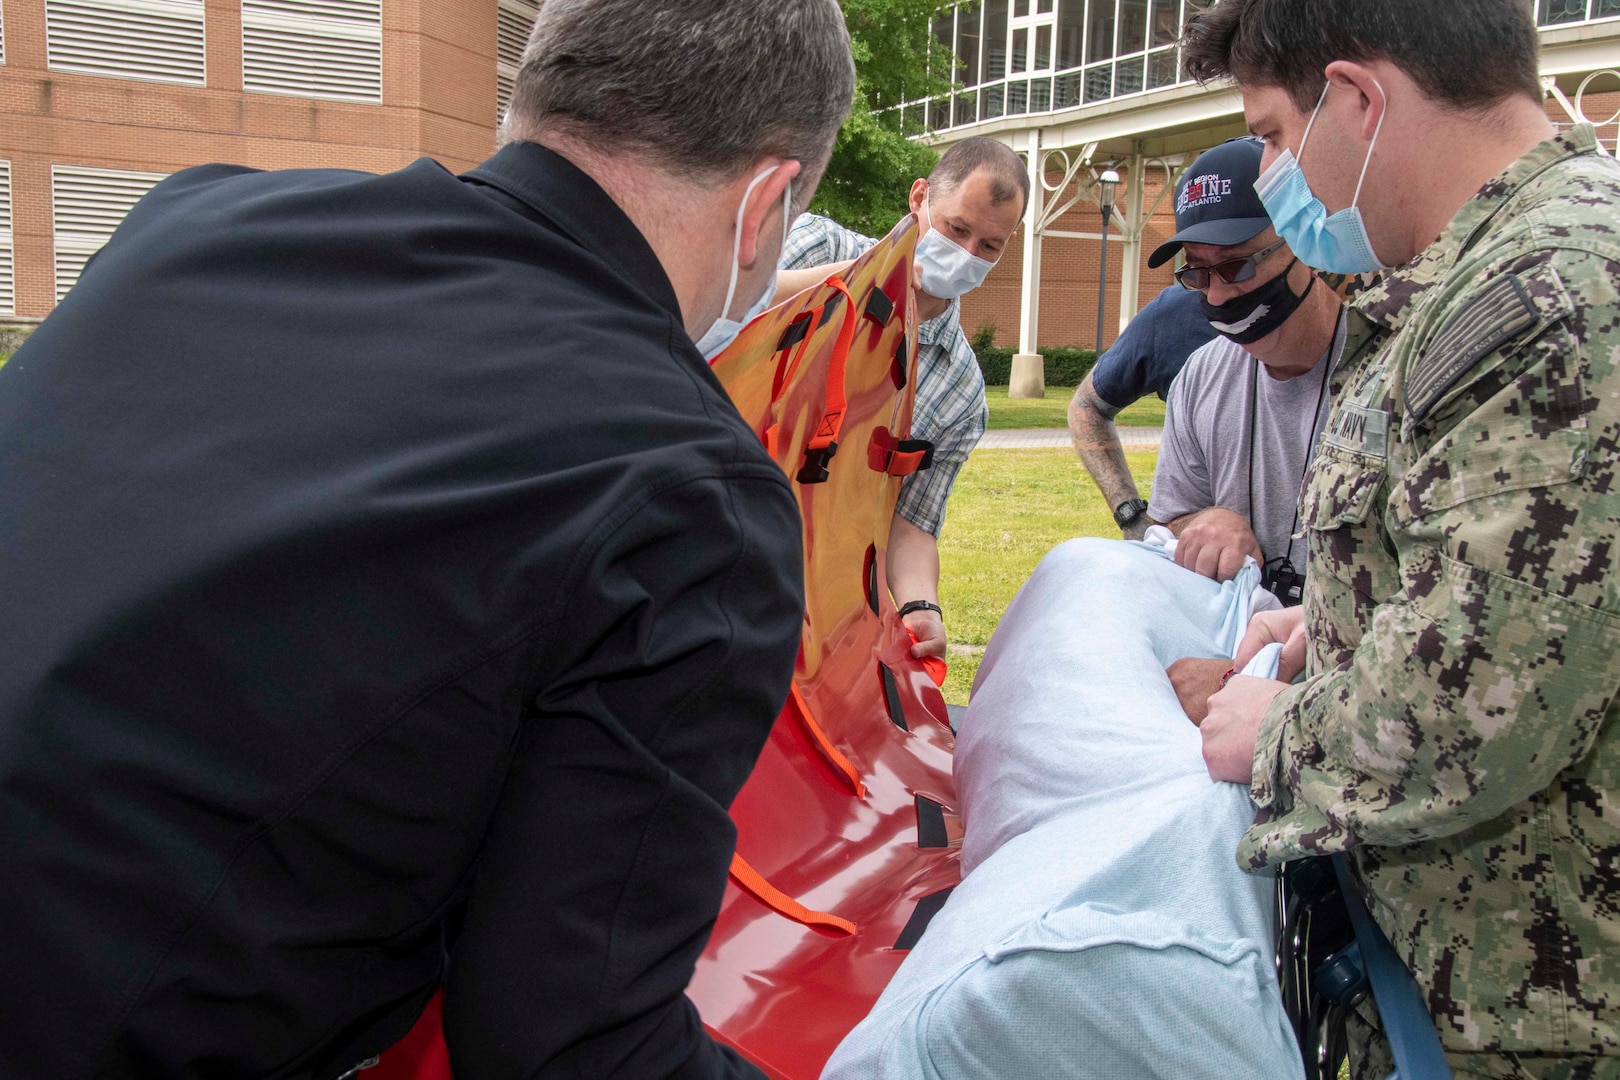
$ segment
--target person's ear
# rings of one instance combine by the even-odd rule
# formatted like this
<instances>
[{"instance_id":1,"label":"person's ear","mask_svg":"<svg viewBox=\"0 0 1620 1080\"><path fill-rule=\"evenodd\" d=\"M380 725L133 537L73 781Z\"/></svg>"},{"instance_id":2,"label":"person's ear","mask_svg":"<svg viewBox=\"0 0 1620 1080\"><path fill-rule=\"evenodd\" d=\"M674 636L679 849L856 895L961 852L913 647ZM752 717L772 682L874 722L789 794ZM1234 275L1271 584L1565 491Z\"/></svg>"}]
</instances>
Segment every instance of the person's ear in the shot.
<instances>
[{"instance_id":1,"label":"person's ear","mask_svg":"<svg viewBox=\"0 0 1620 1080\"><path fill-rule=\"evenodd\" d=\"M912 214L917 216L920 224L922 218L922 213L927 201L929 182L926 178L918 178L911 187L909 197L909 209Z\"/></svg>"},{"instance_id":2,"label":"person's ear","mask_svg":"<svg viewBox=\"0 0 1620 1080\"><path fill-rule=\"evenodd\" d=\"M1390 84L1388 74L1381 78L1368 66L1357 62L1340 60L1326 66L1325 73L1335 92L1352 91L1359 96L1359 134L1362 141L1367 142L1372 140L1388 104L1386 89Z\"/></svg>"},{"instance_id":3,"label":"person's ear","mask_svg":"<svg viewBox=\"0 0 1620 1080\"><path fill-rule=\"evenodd\" d=\"M768 157L759 161L739 182L738 196L757 175L773 166L778 166L748 194L743 214L738 258L741 266L751 267L759 256L762 228L773 230L766 234L780 236L791 223L783 221L783 193L802 171L801 163L797 160Z\"/></svg>"}]
</instances>

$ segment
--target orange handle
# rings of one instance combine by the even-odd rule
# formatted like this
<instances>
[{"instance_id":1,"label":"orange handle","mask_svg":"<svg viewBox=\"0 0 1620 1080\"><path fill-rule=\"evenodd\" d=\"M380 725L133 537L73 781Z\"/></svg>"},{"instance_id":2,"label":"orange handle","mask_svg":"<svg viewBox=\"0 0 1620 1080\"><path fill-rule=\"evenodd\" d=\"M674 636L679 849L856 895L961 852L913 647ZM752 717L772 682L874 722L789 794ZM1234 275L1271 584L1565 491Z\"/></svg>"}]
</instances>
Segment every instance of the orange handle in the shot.
<instances>
[{"instance_id":1,"label":"orange handle","mask_svg":"<svg viewBox=\"0 0 1620 1080\"><path fill-rule=\"evenodd\" d=\"M802 925L818 927L852 935L858 931L856 924L828 913L811 910L774 887L739 855L734 854L730 869L731 879L741 888L780 914Z\"/></svg>"}]
</instances>

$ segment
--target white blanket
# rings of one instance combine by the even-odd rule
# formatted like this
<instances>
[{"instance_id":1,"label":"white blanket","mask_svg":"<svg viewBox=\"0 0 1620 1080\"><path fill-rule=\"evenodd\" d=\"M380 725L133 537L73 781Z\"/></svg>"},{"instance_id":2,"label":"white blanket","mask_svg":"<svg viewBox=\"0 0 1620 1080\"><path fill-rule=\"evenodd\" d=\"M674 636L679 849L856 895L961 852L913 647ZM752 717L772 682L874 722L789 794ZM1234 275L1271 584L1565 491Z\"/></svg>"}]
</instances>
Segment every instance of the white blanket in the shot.
<instances>
[{"instance_id":1,"label":"white blanket","mask_svg":"<svg viewBox=\"0 0 1620 1080\"><path fill-rule=\"evenodd\" d=\"M1272 877L1246 875L1235 866L1234 847L1254 813L1246 788L1209 781L1198 734L1181 709L1163 669L1182 656L1230 657L1241 635L1259 575L1252 563L1232 582L1221 586L1173 566L1163 550L1117 541L1077 540L1050 552L1014 601L989 646L957 744L956 771L966 830L961 856L965 876L869 1015L838 1048L823 1075L830 1080L997 1077L1299 1077L1303 1071L1274 977ZM1275 648L1250 669L1275 668Z\"/></svg>"}]
</instances>

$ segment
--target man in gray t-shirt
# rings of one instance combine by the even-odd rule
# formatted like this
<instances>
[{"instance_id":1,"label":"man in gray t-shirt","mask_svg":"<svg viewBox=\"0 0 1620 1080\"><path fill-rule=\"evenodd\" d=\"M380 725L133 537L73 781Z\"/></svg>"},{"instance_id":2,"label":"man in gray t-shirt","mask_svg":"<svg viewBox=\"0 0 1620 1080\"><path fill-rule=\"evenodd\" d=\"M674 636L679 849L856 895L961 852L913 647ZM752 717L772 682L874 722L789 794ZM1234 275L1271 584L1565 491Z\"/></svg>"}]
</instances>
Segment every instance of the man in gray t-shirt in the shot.
<instances>
[{"instance_id":1,"label":"man in gray t-shirt","mask_svg":"<svg viewBox=\"0 0 1620 1080\"><path fill-rule=\"evenodd\" d=\"M1219 581L1232 579L1250 554L1267 569L1266 582L1287 601L1304 574L1303 545L1291 543L1303 475L1325 421L1329 378L1344 344L1340 298L1279 240L1254 190L1264 145L1257 138L1234 139L1199 156L1177 185L1177 234L1153 252L1148 264L1155 267L1182 250L1186 263L1175 275L1183 287L1200 293L1203 313L1220 336L1194 353L1171 389L1163 440L1147 517L1177 534L1176 563Z\"/></svg>"},{"instance_id":2,"label":"man in gray t-shirt","mask_svg":"<svg viewBox=\"0 0 1620 1080\"><path fill-rule=\"evenodd\" d=\"M1325 424L1329 404L1328 381L1344 344L1344 326L1341 318L1330 345L1310 371L1280 379L1267 365L1222 336L1195 351L1172 387L1148 515L1155 522L1180 524L1183 538L1192 517L1211 507L1224 508L1244 520L1259 548L1262 565L1285 557L1298 572L1305 570L1304 543L1292 539L1298 528L1298 501L1305 471ZM1207 552L1218 569L1212 574L1202 564L1191 567L1208 576L1223 576L1219 546Z\"/></svg>"}]
</instances>

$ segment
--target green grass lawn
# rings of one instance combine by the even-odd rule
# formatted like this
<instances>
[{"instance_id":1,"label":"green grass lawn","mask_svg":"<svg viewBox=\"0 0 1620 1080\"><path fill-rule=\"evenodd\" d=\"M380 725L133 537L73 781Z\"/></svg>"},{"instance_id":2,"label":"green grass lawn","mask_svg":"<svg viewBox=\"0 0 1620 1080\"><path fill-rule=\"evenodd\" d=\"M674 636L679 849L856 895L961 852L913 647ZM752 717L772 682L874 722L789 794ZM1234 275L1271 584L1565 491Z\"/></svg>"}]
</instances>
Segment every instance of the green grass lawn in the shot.
<instances>
[{"instance_id":1,"label":"green grass lawn","mask_svg":"<svg viewBox=\"0 0 1620 1080\"><path fill-rule=\"evenodd\" d=\"M1062 541L1079 536L1119 537L1119 532L1098 490L1070 450L988 450L974 453L961 471L950 499L945 529L941 538L941 602L947 614L947 630L952 644L984 646L1012 598L1045 553ZM952 655L944 696L952 704L964 704L980 659L978 655ZM1144 497L1149 493L1157 453L1142 452L1125 455Z\"/></svg>"},{"instance_id":2,"label":"green grass lawn","mask_svg":"<svg viewBox=\"0 0 1620 1080\"><path fill-rule=\"evenodd\" d=\"M1052 428L1067 428L1067 406L1074 393L1072 387L1047 387L1045 399L1008 399L1008 387L986 387L986 395L990 411L989 430ZM1115 422L1121 426L1163 426L1165 414L1165 403L1151 394L1120 412Z\"/></svg>"}]
</instances>

